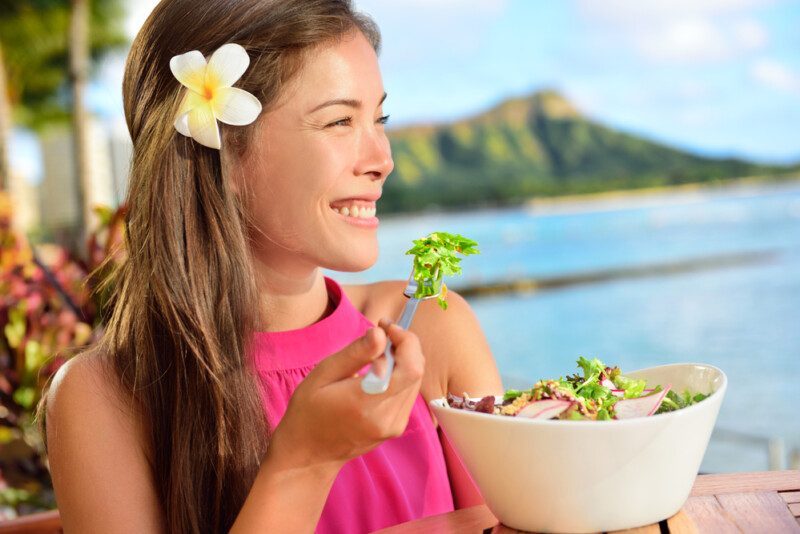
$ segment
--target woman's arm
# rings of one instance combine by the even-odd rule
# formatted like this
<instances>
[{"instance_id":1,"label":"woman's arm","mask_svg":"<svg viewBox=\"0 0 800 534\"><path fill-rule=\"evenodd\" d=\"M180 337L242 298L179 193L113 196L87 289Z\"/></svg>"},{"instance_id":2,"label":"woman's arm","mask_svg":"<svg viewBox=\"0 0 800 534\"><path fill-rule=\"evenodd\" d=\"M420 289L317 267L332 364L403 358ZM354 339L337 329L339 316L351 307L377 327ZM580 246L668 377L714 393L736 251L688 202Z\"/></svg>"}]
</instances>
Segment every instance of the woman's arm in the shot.
<instances>
[{"instance_id":1,"label":"woman's arm","mask_svg":"<svg viewBox=\"0 0 800 534\"><path fill-rule=\"evenodd\" d=\"M492 353L477 317L467 301L455 291L447 290L448 310L441 310L434 298L420 303L409 330L418 336L426 361L425 375L421 391L427 400L444 396L449 392L460 395L466 392L472 397L479 397L491 394L504 395L503 384ZM406 284L405 280L382 281L370 285L366 312L368 316L388 314L393 317L398 317L407 301L403 294Z\"/></svg>"},{"instance_id":2,"label":"woman's arm","mask_svg":"<svg viewBox=\"0 0 800 534\"><path fill-rule=\"evenodd\" d=\"M477 317L465 299L454 291L448 291L448 308L445 312L438 308L437 335L432 340L432 350L439 351L447 381L447 392L459 395L465 392L471 397L481 397L487 395L503 395L504 391L502 381L496 363Z\"/></svg>"},{"instance_id":3,"label":"woman's arm","mask_svg":"<svg viewBox=\"0 0 800 534\"><path fill-rule=\"evenodd\" d=\"M418 395L424 371L424 358L416 335L382 320L379 325L341 351L319 363L294 392L284 417L276 428L270 443L270 448L253 487L234 525L233 532L312 532L319 518L334 480L344 463L367 452L387 439L400 436L406 428L410 412ZM396 366L388 391L380 395L367 395L361 389L359 371L382 354L386 348L387 335L395 348Z\"/></svg>"},{"instance_id":4,"label":"woman's arm","mask_svg":"<svg viewBox=\"0 0 800 534\"><path fill-rule=\"evenodd\" d=\"M257 478L230 532L232 534L259 532L313 532L318 522L332 485L342 464L312 465L300 465L292 460L290 455L283 454L273 438L269 451L261 465Z\"/></svg>"},{"instance_id":5,"label":"woman's arm","mask_svg":"<svg viewBox=\"0 0 800 534\"><path fill-rule=\"evenodd\" d=\"M426 389L430 398L440 398L449 392L458 395L468 393L470 397L480 397L491 394L502 395L504 391L502 381L487 341L475 314L465 299L452 290L448 294L448 309L443 312L433 300L420 307L412 328L420 339L428 366L426 370L428 382ZM456 509L482 504L483 500L472 479L454 449L440 428L440 437L447 466Z\"/></svg>"},{"instance_id":6,"label":"woman's arm","mask_svg":"<svg viewBox=\"0 0 800 534\"><path fill-rule=\"evenodd\" d=\"M85 533L102 532L164 532L164 527L156 490L147 456L143 447L142 433L111 387L96 356L86 354L75 357L59 369L47 395L46 430L50 470L64 531Z\"/></svg>"},{"instance_id":7,"label":"woman's arm","mask_svg":"<svg viewBox=\"0 0 800 534\"><path fill-rule=\"evenodd\" d=\"M66 533L116 532L146 533L165 532L165 527L150 464L143 446L144 437L133 416L126 410L93 356L81 355L71 360L59 370L48 393L46 421L50 468L63 528ZM232 531L237 533L241 525L248 526L241 531L253 532L253 527L286 532L311 532L315 527L339 467L335 465L308 467L294 466L290 455L279 453L285 448L274 446L263 462L254 485Z\"/></svg>"}]
</instances>

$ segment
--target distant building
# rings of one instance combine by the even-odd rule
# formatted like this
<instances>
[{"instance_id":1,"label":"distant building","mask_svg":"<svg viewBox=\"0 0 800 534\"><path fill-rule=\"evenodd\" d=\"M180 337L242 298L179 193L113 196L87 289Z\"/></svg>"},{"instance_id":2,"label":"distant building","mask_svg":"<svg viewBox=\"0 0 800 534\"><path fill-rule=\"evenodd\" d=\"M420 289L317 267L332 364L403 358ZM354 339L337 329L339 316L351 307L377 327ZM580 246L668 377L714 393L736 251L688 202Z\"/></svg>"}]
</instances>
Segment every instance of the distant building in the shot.
<instances>
[{"instance_id":1,"label":"distant building","mask_svg":"<svg viewBox=\"0 0 800 534\"><path fill-rule=\"evenodd\" d=\"M75 164L73 156L72 131L68 124L47 129L40 137L43 159L43 177L40 188L40 202L41 224L44 230L59 242L72 240L77 233L77 226L79 205L77 182L75 175ZM91 119L89 124L87 156L89 163L90 185L88 195L90 206L98 205L117 206L120 199L119 190L125 188L123 182L127 177L127 170L122 163L125 159L123 142L118 141L97 119ZM92 219L88 223L91 229L95 225L96 221ZM125 172L124 177L120 178L114 172Z\"/></svg>"}]
</instances>

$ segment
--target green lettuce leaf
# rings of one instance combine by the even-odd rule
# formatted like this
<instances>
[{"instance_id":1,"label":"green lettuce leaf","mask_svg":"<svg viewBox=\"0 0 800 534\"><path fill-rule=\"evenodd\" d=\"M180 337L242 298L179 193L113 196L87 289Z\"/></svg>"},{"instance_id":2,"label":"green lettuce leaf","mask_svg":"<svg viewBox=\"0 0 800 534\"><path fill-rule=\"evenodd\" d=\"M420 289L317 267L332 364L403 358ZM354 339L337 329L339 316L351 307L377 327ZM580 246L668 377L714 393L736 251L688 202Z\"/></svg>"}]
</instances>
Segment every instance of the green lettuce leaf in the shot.
<instances>
[{"instance_id":1,"label":"green lettuce leaf","mask_svg":"<svg viewBox=\"0 0 800 534\"><path fill-rule=\"evenodd\" d=\"M447 288L443 281L443 277L461 274L460 259L457 254L467 255L479 253L477 242L460 235L443 232L434 232L425 237L413 241L414 246L405 253L413 256L413 276L418 285L415 297L419 299L438 294L438 304L443 310L447 310Z\"/></svg>"}]
</instances>

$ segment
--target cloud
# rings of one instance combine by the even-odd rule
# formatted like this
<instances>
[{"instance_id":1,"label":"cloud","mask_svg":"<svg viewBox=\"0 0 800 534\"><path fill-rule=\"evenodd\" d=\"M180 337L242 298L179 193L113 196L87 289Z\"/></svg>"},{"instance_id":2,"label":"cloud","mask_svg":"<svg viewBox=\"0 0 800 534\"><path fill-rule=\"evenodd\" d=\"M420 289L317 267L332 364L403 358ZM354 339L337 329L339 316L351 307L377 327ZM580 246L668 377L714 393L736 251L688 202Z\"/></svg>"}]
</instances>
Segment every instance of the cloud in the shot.
<instances>
[{"instance_id":1,"label":"cloud","mask_svg":"<svg viewBox=\"0 0 800 534\"><path fill-rule=\"evenodd\" d=\"M635 30L633 39L640 52L645 58L659 62L705 62L722 60L737 56L749 51L761 49L768 41L767 31L757 21L750 19L733 21L727 24L704 18L683 18L662 24L654 24L650 31Z\"/></svg>"},{"instance_id":2,"label":"cloud","mask_svg":"<svg viewBox=\"0 0 800 534\"><path fill-rule=\"evenodd\" d=\"M708 20L700 19L686 19L675 21L667 25L653 28L654 31L637 31L634 40L640 52L649 59L660 61L703 61L719 59L727 55L729 47L722 31Z\"/></svg>"},{"instance_id":3,"label":"cloud","mask_svg":"<svg viewBox=\"0 0 800 534\"><path fill-rule=\"evenodd\" d=\"M594 0L578 0L578 8L582 15L590 17L610 23L633 25L645 19L656 19L661 20L676 19L688 17L709 17L742 13L774 3L769 0L672 0L668 1L654 0L605 0L601 2Z\"/></svg>"},{"instance_id":4,"label":"cloud","mask_svg":"<svg viewBox=\"0 0 800 534\"><path fill-rule=\"evenodd\" d=\"M750 0L674 0L667 2L612 0L601 2L582 0L578 4L578 11L587 23L605 38L620 40L636 54L651 63L704 63L721 61L764 48L769 40L769 34L762 24L751 16L751 11L757 7L763 7L764 3Z\"/></svg>"},{"instance_id":5,"label":"cloud","mask_svg":"<svg viewBox=\"0 0 800 534\"><path fill-rule=\"evenodd\" d=\"M768 34L764 27L756 21L751 19L747 19L736 22L732 29L733 35L736 41L743 49L754 50L763 48L768 43Z\"/></svg>"},{"instance_id":6,"label":"cloud","mask_svg":"<svg viewBox=\"0 0 800 534\"><path fill-rule=\"evenodd\" d=\"M128 10L128 14L125 25L126 31L130 37L134 37L138 32L151 12L159 2L159 0L137 0L134 2L127 2Z\"/></svg>"},{"instance_id":7,"label":"cloud","mask_svg":"<svg viewBox=\"0 0 800 534\"><path fill-rule=\"evenodd\" d=\"M507 10L510 3L506 0L497 0L466 3L462 0L405 0L401 2L394 0L357 0L355 8L370 15L379 24L385 43L383 60L393 64L405 64L447 58L468 58L479 49L488 30Z\"/></svg>"},{"instance_id":8,"label":"cloud","mask_svg":"<svg viewBox=\"0 0 800 534\"><path fill-rule=\"evenodd\" d=\"M795 95L800 97L800 74L792 70L784 64L776 60L767 58L762 58L754 63L750 69L750 73L753 78L763 85L773 89Z\"/></svg>"}]
</instances>

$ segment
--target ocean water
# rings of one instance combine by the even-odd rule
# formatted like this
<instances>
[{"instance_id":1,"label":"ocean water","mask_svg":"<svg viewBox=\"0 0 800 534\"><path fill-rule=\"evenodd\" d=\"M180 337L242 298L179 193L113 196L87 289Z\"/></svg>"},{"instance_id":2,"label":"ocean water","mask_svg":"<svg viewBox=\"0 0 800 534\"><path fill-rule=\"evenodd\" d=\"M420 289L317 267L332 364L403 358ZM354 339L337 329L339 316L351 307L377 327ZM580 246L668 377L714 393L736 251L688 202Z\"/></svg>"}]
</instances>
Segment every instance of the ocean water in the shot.
<instances>
[{"instance_id":1,"label":"ocean water","mask_svg":"<svg viewBox=\"0 0 800 534\"><path fill-rule=\"evenodd\" d=\"M379 230L380 258L374 267L362 273L332 273L340 282L351 283L408 277L411 257L403 255L414 239L438 230L461 233L478 241L481 254L463 259L464 275L447 282L455 291L464 284L528 276L541 277L706 258L718 255L761 252L771 253L763 261L652 277L624 279L536 292L469 298L509 387L574 372L577 356L598 357L625 370L676 362L705 362L722 368L729 377L729 387L701 470L712 472L761 470L769 468L769 443L777 460L788 466L793 451L800 452L800 182L768 186L737 186L716 190L669 193L615 202L601 202L402 217L383 221Z\"/></svg>"}]
</instances>

